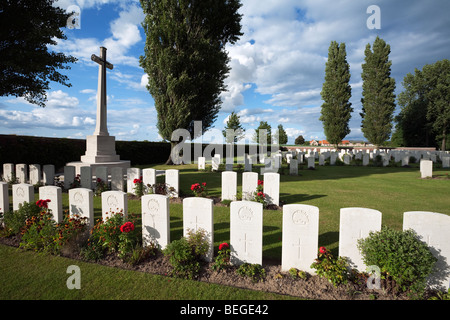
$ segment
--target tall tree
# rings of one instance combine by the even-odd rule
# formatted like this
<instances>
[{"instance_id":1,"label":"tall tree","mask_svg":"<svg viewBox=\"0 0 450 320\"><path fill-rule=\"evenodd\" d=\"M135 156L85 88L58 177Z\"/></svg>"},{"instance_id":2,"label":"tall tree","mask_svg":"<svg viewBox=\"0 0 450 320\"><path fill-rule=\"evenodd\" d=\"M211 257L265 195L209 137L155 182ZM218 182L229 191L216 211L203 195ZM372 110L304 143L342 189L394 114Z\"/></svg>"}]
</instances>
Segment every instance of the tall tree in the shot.
<instances>
[{"instance_id":1,"label":"tall tree","mask_svg":"<svg viewBox=\"0 0 450 320\"><path fill-rule=\"evenodd\" d=\"M401 130L403 141L407 146L434 146L439 140L441 150L445 150L449 133L450 117L450 61L445 59L432 64L425 65L422 70L415 69L415 73L406 75L403 82L404 91L399 94L398 101L402 108L402 110L396 118L398 130Z\"/></svg>"},{"instance_id":2,"label":"tall tree","mask_svg":"<svg viewBox=\"0 0 450 320\"><path fill-rule=\"evenodd\" d=\"M288 140L288 137L286 132L282 124L279 124L278 127L276 134L275 132L275 137L278 142L279 145L287 144Z\"/></svg>"},{"instance_id":3,"label":"tall tree","mask_svg":"<svg viewBox=\"0 0 450 320\"><path fill-rule=\"evenodd\" d=\"M264 138L263 135L264 131L259 132L261 131L259 130L265 130L266 136L266 144L269 145L272 143L272 140L271 125L267 123L269 122L264 121L260 121L260 122L259 126L255 129L255 133L253 137L253 140L258 144L264 144L264 141L260 141L260 133L262 136L262 138Z\"/></svg>"},{"instance_id":4,"label":"tall tree","mask_svg":"<svg viewBox=\"0 0 450 320\"><path fill-rule=\"evenodd\" d=\"M385 41L377 36L372 47L368 43L365 50L365 62L362 66L362 72L361 76L363 81L362 101L362 113L360 113L362 120L362 131L366 139L379 147L389 139L392 128L393 114L395 110L395 79L391 77L391 67L392 63L389 59L390 47Z\"/></svg>"},{"instance_id":5,"label":"tall tree","mask_svg":"<svg viewBox=\"0 0 450 320\"><path fill-rule=\"evenodd\" d=\"M245 130L242 126L240 122L240 117L233 111L230 115L228 119L225 127L223 131L222 132L225 138L227 143L234 143L243 138L245 134ZM233 130L233 135L231 136L227 136L227 130Z\"/></svg>"},{"instance_id":6,"label":"tall tree","mask_svg":"<svg viewBox=\"0 0 450 320\"><path fill-rule=\"evenodd\" d=\"M346 135L350 133L349 122L353 109L349 101L351 97L350 74L350 68L346 58L346 52L345 43L338 44L336 41L332 41L329 48L328 59L326 63L325 74L325 81L321 93L323 101L320 120L323 122L324 132L328 141L337 148L339 144Z\"/></svg>"},{"instance_id":7,"label":"tall tree","mask_svg":"<svg viewBox=\"0 0 450 320\"><path fill-rule=\"evenodd\" d=\"M189 131L192 138L196 138L194 134L194 121L202 121L202 128L201 132L205 132L215 121L221 106L220 94L225 90L224 80L229 72L228 63L229 59L225 47L227 43L235 43L242 34L240 22L242 16L237 12L241 5L238 0L141 0L141 5L146 16L143 25L146 35L146 42L144 50L144 55L140 57L140 64L149 77L148 89L154 99L158 117L157 127L161 136L172 143L172 148L179 142L171 140L172 132L177 129L185 129ZM168 164L174 163L169 155Z\"/></svg>"},{"instance_id":8,"label":"tall tree","mask_svg":"<svg viewBox=\"0 0 450 320\"><path fill-rule=\"evenodd\" d=\"M295 140L295 145L303 145L305 142L305 140L303 136L301 135L299 135Z\"/></svg>"},{"instance_id":9,"label":"tall tree","mask_svg":"<svg viewBox=\"0 0 450 320\"><path fill-rule=\"evenodd\" d=\"M24 98L29 102L44 107L47 100L46 92L50 87L50 81L56 82L68 87L72 86L68 82L68 77L59 73L57 69L71 69L65 64L75 62L76 58L60 53L50 51L48 46L57 44L56 39L67 39L61 28L66 26L67 21L71 14L58 7L52 6L53 0L1 0L0 5L0 96L10 95Z\"/></svg>"},{"instance_id":10,"label":"tall tree","mask_svg":"<svg viewBox=\"0 0 450 320\"><path fill-rule=\"evenodd\" d=\"M441 149L443 152L446 148L447 136L450 132L450 60L444 59L433 64L425 65L422 70L422 81L425 87L425 95L428 101L427 118L432 124L432 128L441 140Z\"/></svg>"}]
</instances>

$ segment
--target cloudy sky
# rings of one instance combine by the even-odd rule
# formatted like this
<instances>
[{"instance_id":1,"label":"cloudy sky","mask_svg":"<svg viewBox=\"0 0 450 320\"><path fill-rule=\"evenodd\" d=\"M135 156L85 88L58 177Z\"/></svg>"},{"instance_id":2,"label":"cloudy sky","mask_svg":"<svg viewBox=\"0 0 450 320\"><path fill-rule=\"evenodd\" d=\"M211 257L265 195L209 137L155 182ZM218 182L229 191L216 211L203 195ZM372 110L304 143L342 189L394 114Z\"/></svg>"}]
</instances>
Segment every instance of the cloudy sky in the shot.
<instances>
[{"instance_id":1,"label":"cloudy sky","mask_svg":"<svg viewBox=\"0 0 450 320\"><path fill-rule=\"evenodd\" d=\"M347 51L347 59L350 64L353 114L350 123L351 132L345 139L356 140L364 139L361 130L361 65L364 61L364 49L368 43L372 44L377 35L391 45L392 74L397 84L396 93L402 92L402 80L406 74L442 59L450 59L450 1L446 0L339 0L242 0L242 30L244 34L236 44L228 47L231 71L226 81L229 90L222 95L223 104L214 128L221 131L232 110L239 114L248 134L252 136L260 121L267 121L274 129L281 123L288 133L290 144L300 134L307 139L325 139L322 124L319 118L322 101L320 96L330 41L345 42ZM99 46L107 47L107 60L115 66L107 72L108 118L108 131L119 140L160 140L156 127L157 116L152 97L145 88L147 77L138 62L145 43L145 34L141 25L144 16L138 0L59 0L56 4L65 9L71 4L80 7L80 29L65 29L66 39L52 49L75 56L79 61L69 70L61 70L69 77L72 87L68 88L52 82L46 107L42 108L26 103L22 98L0 97L0 134L16 134L55 137L84 138L94 132L96 117L96 100L98 65L90 60L91 53L99 55ZM380 29L369 28L374 12L367 9L374 4L380 9Z\"/></svg>"}]
</instances>

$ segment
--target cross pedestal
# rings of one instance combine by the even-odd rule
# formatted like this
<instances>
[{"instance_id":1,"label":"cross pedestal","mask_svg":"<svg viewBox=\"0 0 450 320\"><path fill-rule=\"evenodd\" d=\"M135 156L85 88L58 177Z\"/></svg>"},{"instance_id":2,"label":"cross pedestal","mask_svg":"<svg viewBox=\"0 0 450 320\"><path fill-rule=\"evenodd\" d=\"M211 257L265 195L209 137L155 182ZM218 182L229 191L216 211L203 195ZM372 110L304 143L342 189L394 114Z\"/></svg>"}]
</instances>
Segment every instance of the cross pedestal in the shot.
<instances>
[{"instance_id":1,"label":"cross pedestal","mask_svg":"<svg viewBox=\"0 0 450 320\"><path fill-rule=\"evenodd\" d=\"M106 48L100 46L100 57L93 54L90 59L99 64L97 100L97 112L96 127L93 135L87 136L86 143L86 152L84 156L81 156L81 162L72 162L65 164L69 166L75 166L76 170L76 174L79 174L82 166L92 166L92 174L95 175L95 168L101 166L107 167L109 174L112 167L122 167L125 169L130 167L130 161L126 160L120 160L120 156L116 154L115 147L115 137L109 135L107 128L107 105L106 101L107 97L106 92L106 68L113 70L113 65L106 60Z\"/></svg>"}]
</instances>

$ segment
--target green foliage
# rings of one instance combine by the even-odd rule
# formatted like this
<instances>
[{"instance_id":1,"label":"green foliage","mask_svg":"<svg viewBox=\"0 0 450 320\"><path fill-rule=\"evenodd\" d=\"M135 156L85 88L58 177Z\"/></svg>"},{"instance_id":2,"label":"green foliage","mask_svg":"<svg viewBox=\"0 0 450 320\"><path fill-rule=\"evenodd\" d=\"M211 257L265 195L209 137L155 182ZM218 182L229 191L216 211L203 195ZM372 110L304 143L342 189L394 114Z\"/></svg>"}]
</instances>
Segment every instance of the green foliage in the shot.
<instances>
[{"instance_id":1,"label":"green foliage","mask_svg":"<svg viewBox=\"0 0 450 320\"><path fill-rule=\"evenodd\" d=\"M322 246L319 251L317 259L312 263L311 268L316 269L316 272L319 277L325 277L331 283L336 287L340 284L346 284L349 278L348 267L349 266L347 260L343 257L335 258L332 253L327 250Z\"/></svg>"},{"instance_id":2,"label":"green foliage","mask_svg":"<svg viewBox=\"0 0 450 320\"><path fill-rule=\"evenodd\" d=\"M205 237L206 234L204 230L200 229L196 232L189 231L187 237L183 237L178 240L171 241L163 251L164 255L169 257L169 260L173 268L172 273L174 275L181 278L194 279L199 273L204 254L208 251L209 245Z\"/></svg>"},{"instance_id":3,"label":"green foliage","mask_svg":"<svg viewBox=\"0 0 450 320\"><path fill-rule=\"evenodd\" d=\"M299 135L295 140L295 145L301 145L305 144L305 140L303 136L301 135Z\"/></svg>"},{"instance_id":4,"label":"green foliage","mask_svg":"<svg viewBox=\"0 0 450 320\"><path fill-rule=\"evenodd\" d=\"M260 122L259 126L255 129L255 132L253 136L253 140L258 144L269 145L272 143L272 139L271 126L267 121L260 121ZM266 143L264 143L264 135L264 131L266 134ZM260 143L260 138L263 138L263 139Z\"/></svg>"},{"instance_id":5,"label":"green foliage","mask_svg":"<svg viewBox=\"0 0 450 320\"><path fill-rule=\"evenodd\" d=\"M372 47L368 43L365 50L365 62L362 66L362 72L361 76L363 81L362 113L360 113L362 120L362 131L366 139L370 142L378 146L382 145L389 139L392 128L393 114L395 110L395 79L391 77L391 68L392 62L389 61L390 47L386 42L377 36Z\"/></svg>"},{"instance_id":6,"label":"green foliage","mask_svg":"<svg viewBox=\"0 0 450 320\"><path fill-rule=\"evenodd\" d=\"M67 82L68 77L59 73L56 69L71 69L64 64L76 62L76 58L49 50L49 45L56 45L58 39L66 39L63 30L71 13L66 13L63 9L52 5L53 0L20 0L18 1L2 1L0 12L0 27L3 31L0 46L0 67L2 78L0 85L0 96L11 95L24 98L29 102L44 107L47 100L46 90L50 88L50 80L68 87L72 86Z\"/></svg>"},{"instance_id":7,"label":"green foliage","mask_svg":"<svg viewBox=\"0 0 450 320\"><path fill-rule=\"evenodd\" d=\"M323 123L324 131L328 141L337 147L344 137L350 133L349 122L353 109L349 101L351 97L350 74L349 65L346 59L346 52L345 43L338 44L336 41L332 41L329 48L328 59L326 63L325 74L325 81L321 93L322 98L324 102L322 106L320 119Z\"/></svg>"},{"instance_id":8,"label":"green foliage","mask_svg":"<svg viewBox=\"0 0 450 320\"><path fill-rule=\"evenodd\" d=\"M305 271L299 270L296 268L290 268L288 271L292 279L306 279L307 277L307 273Z\"/></svg>"},{"instance_id":9,"label":"green foliage","mask_svg":"<svg viewBox=\"0 0 450 320\"><path fill-rule=\"evenodd\" d=\"M245 263L241 265L236 269L236 273L241 276L251 278L252 282L256 282L265 280L266 273L265 269L259 264L258 264Z\"/></svg>"},{"instance_id":10,"label":"green foliage","mask_svg":"<svg viewBox=\"0 0 450 320\"><path fill-rule=\"evenodd\" d=\"M19 209L15 211L8 211L3 213L3 221L4 225L3 232L5 236L9 236L20 233L25 226L27 221L33 217L38 217L42 209L34 203L30 203L26 202L19 205Z\"/></svg>"},{"instance_id":11,"label":"green foliage","mask_svg":"<svg viewBox=\"0 0 450 320\"><path fill-rule=\"evenodd\" d=\"M230 259L231 251L229 247L228 243L223 243L219 245L219 250L216 256L215 257L214 262L212 265L212 269L216 271L222 270L230 266Z\"/></svg>"},{"instance_id":12,"label":"green foliage","mask_svg":"<svg viewBox=\"0 0 450 320\"><path fill-rule=\"evenodd\" d=\"M141 244L141 233L134 227L135 223L134 216L129 214L126 218L121 211L117 213L111 212L105 220L99 219L93 228L91 234L84 247L82 248L81 253L84 258L88 260L98 260L104 257L105 253L117 253L119 258L126 262L135 248Z\"/></svg>"},{"instance_id":13,"label":"green foliage","mask_svg":"<svg viewBox=\"0 0 450 320\"><path fill-rule=\"evenodd\" d=\"M167 0L162 1L150 0L141 0L141 5L146 16L142 25L146 34L146 44L144 48L144 56L140 56L140 65L149 76L148 89L154 100L158 116L157 127L161 136L167 141L171 141L173 131L177 129L184 129L188 130L192 138L196 138L194 130L193 121L201 121L201 132L205 132L213 124L216 119L222 103L220 95L225 89L224 81L229 71L228 60L228 55L225 49L227 43L235 43L242 34L240 22L242 16L237 12L241 5L238 0L226 0L185 1Z\"/></svg>"},{"instance_id":14,"label":"green foliage","mask_svg":"<svg viewBox=\"0 0 450 320\"><path fill-rule=\"evenodd\" d=\"M288 137L286 132L284 129L282 124L279 124L278 127L278 129L276 133L275 141L277 141L279 145L282 145L287 144L288 140Z\"/></svg>"},{"instance_id":15,"label":"green foliage","mask_svg":"<svg viewBox=\"0 0 450 320\"><path fill-rule=\"evenodd\" d=\"M362 254L364 263L369 266L374 265L378 266L381 272L392 277L401 290L405 291L409 289L415 293L422 293L426 285L427 277L430 275L437 260L432 254L428 246L418 238L417 234L412 230L399 231L383 226L380 232L371 232L367 238L358 240L358 248Z\"/></svg>"}]
</instances>

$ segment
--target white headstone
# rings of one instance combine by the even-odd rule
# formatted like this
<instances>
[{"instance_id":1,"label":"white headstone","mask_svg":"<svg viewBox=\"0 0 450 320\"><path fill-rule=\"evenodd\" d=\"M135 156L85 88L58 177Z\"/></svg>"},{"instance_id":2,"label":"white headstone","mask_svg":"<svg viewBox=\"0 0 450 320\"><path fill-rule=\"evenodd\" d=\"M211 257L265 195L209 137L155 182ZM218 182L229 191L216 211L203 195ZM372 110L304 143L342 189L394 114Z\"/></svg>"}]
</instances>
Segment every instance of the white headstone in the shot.
<instances>
[{"instance_id":1,"label":"white headstone","mask_svg":"<svg viewBox=\"0 0 450 320\"><path fill-rule=\"evenodd\" d=\"M250 156L251 155L245 154L244 157L244 171L247 172L251 172L252 170L252 160Z\"/></svg>"},{"instance_id":2,"label":"white headstone","mask_svg":"<svg viewBox=\"0 0 450 320\"><path fill-rule=\"evenodd\" d=\"M410 212L405 212L403 218L403 230L411 229L415 231L422 241L426 242L434 256L438 259L435 266L435 272L428 278L428 283L432 288L448 290L450 286L450 216L440 213L417 211Z\"/></svg>"},{"instance_id":3,"label":"white headstone","mask_svg":"<svg viewBox=\"0 0 450 320\"><path fill-rule=\"evenodd\" d=\"M253 198L254 192L255 192L257 188L258 178L258 173L254 172L244 172L242 175L242 199L245 200L252 200Z\"/></svg>"},{"instance_id":4,"label":"white headstone","mask_svg":"<svg viewBox=\"0 0 450 320\"><path fill-rule=\"evenodd\" d=\"M252 201L235 201L230 204L230 234L231 256L231 264L238 265L245 263L258 264L262 265L263 211L263 205L260 203Z\"/></svg>"},{"instance_id":5,"label":"white headstone","mask_svg":"<svg viewBox=\"0 0 450 320\"><path fill-rule=\"evenodd\" d=\"M171 191L169 193L171 197L177 198L179 195L179 170L175 169L170 169L165 171L165 181L167 186Z\"/></svg>"},{"instance_id":6,"label":"white headstone","mask_svg":"<svg viewBox=\"0 0 450 320\"><path fill-rule=\"evenodd\" d=\"M362 256L357 247L357 240L359 239L368 237L371 231L377 231L381 230L381 226L382 216L381 212L373 209L363 208L341 208L340 211L339 247L339 256L346 257L348 258L351 265L361 272L366 271L366 267L362 260Z\"/></svg>"},{"instance_id":7,"label":"white headstone","mask_svg":"<svg viewBox=\"0 0 450 320\"><path fill-rule=\"evenodd\" d=\"M124 191L124 169L121 167L114 167L112 168L111 169L111 190L114 191Z\"/></svg>"},{"instance_id":8,"label":"white headstone","mask_svg":"<svg viewBox=\"0 0 450 320\"><path fill-rule=\"evenodd\" d=\"M283 205L282 248L282 270L287 271L291 268L295 268L312 273L314 270L310 268L311 265L317 257L319 229L319 208L311 205L295 204Z\"/></svg>"},{"instance_id":9,"label":"white headstone","mask_svg":"<svg viewBox=\"0 0 450 320\"><path fill-rule=\"evenodd\" d=\"M198 157L198 170L205 170L206 166L206 158L204 157Z\"/></svg>"},{"instance_id":10,"label":"white headstone","mask_svg":"<svg viewBox=\"0 0 450 320\"><path fill-rule=\"evenodd\" d=\"M82 166L80 169L80 179L81 187L83 188L92 189L92 168L89 166Z\"/></svg>"},{"instance_id":11,"label":"white headstone","mask_svg":"<svg viewBox=\"0 0 450 320\"><path fill-rule=\"evenodd\" d=\"M108 171L106 166L100 166L95 168L96 182L99 178L107 187L108 185Z\"/></svg>"},{"instance_id":12,"label":"white headstone","mask_svg":"<svg viewBox=\"0 0 450 320\"><path fill-rule=\"evenodd\" d=\"M134 191L135 186L134 181L136 179L140 179L141 175L141 169L139 168L127 168L127 193L135 194L135 189Z\"/></svg>"},{"instance_id":13,"label":"white headstone","mask_svg":"<svg viewBox=\"0 0 450 320\"><path fill-rule=\"evenodd\" d=\"M224 171L223 173L222 171L221 182L221 199L224 200L236 200L237 190L237 172L229 171Z\"/></svg>"},{"instance_id":14,"label":"white headstone","mask_svg":"<svg viewBox=\"0 0 450 320\"><path fill-rule=\"evenodd\" d=\"M363 163L362 162L363 166L367 166L369 164L370 158L370 154L366 153L364 153L362 157Z\"/></svg>"},{"instance_id":15,"label":"white headstone","mask_svg":"<svg viewBox=\"0 0 450 320\"><path fill-rule=\"evenodd\" d=\"M70 189L70 185L74 182L76 169L74 166L64 166L64 187L66 190Z\"/></svg>"},{"instance_id":16,"label":"white headstone","mask_svg":"<svg viewBox=\"0 0 450 320\"><path fill-rule=\"evenodd\" d=\"M114 214L122 213L125 218L128 212L128 202L127 193L120 191L106 191L101 193L102 211L102 218L104 222L108 218L109 218Z\"/></svg>"},{"instance_id":17,"label":"white headstone","mask_svg":"<svg viewBox=\"0 0 450 320\"><path fill-rule=\"evenodd\" d=\"M43 184L45 185L49 185L53 186L54 185L55 173L55 166L51 164L48 164L43 166Z\"/></svg>"},{"instance_id":18,"label":"white headstone","mask_svg":"<svg viewBox=\"0 0 450 320\"><path fill-rule=\"evenodd\" d=\"M157 244L163 251L170 242L170 216L169 197L165 195L155 194L149 194L141 197L142 217L142 227L143 247L147 246L153 243Z\"/></svg>"},{"instance_id":19,"label":"white headstone","mask_svg":"<svg viewBox=\"0 0 450 320\"><path fill-rule=\"evenodd\" d=\"M0 211L1 213L5 213L9 211L9 200L8 183L6 182L0 181ZM0 222L0 227L2 224L0 220Z\"/></svg>"},{"instance_id":20,"label":"white headstone","mask_svg":"<svg viewBox=\"0 0 450 320\"><path fill-rule=\"evenodd\" d=\"M442 158L442 168L450 168L450 156L445 156L443 157Z\"/></svg>"},{"instance_id":21,"label":"white headstone","mask_svg":"<svg viewBox=\"0 0 450 320\"><path fill-rule=\"evenodd\" d=\"M78 215L80 217L87 217L87 222L91 228L95 225L94 217L93 196L94 195L93 190L84 188L74 188L69 190L69 212L70 216L74 215Z\"/></svg>"},{"instance_id":22,"label":"white headstone","mask_svg":"<svg viewBox=\"0 0 450 320\"><path fill-rule=\"evenodd\" d=\"M196 232L200 229L203 229L206 233L207 242L209 243L209 248L208 252L206 256L206 261L212 261L213 257L214 241L214 232L213 209L213 200L211 199L196 197L191 197L183 199L183 234L186 238L189 230Z\"/></svg>"},{"instance_id":23,"label":"white headstone","mask_svg":"<svg viewBox=\"0 0 450 320\"><path fill-rule=\"evenodd\" d=\"M315 168L315 156L311 155L308 158L308 168Z\"/></svg>"},{"instance_id":24,"label":"white headstone","mask_svg":"<svg viewBox=\"0 0 450 320\"><path fill-rule=\"evenodd\" d=\"M263 191L266 195L269 204L274 204L278 206L279 206L279 201L280 179L280 174L276 173L265 173L264 176L264 186Z\"/></svg>"},{"instance_id":25,"label":"white headstone","mask_svg":"<svg viewBox=\"0 0 450 320\"><path fill-rule=\"evenodd\" d=\"M28 183L28 172L27 165L25 164L16 164L16 176L18 183Z\"/></svg>"},{"instance_id":26,"label":"white headstone","mask_svg":"<svg viewBox=\"0 0 450 320\"><path fill-rule=\"evenodd\" d=\"M146 186L148 186L148 185L152 186L156 184L156 169L151 168L147 168L142 170L143 183L145 188L151 188Z\"/></svg>"},{"instance_id":27,"label":"white headstone","mask_svg":"<svg viewBox=\"0 0 450 320\"><path fill-rule=\"evenodd\" d=\"M216 153L212 159L212 169L213 171L217 171L219 169L220 161L220 155L217 154Z\"/></svg>"},{"instance_id":28,"label":"white headstone","mask_svg":"<svg viewBox=\"0 0 450 320\"><path fill-rule=\"evenodd\" d=\"M29 179L30 184L35 185L40 183L41 181L41 166L38 164L32 164L30 165L29 166Z\"/></svg>"},{"instance_id":29,"label":"white headstone","mask_svg":"<svg viewBox=\"0 0 450 320\"><path fill-rule=\"evenodd\" d=\"M48 209L50 209L54 219L56 223L61 223L63 220L63 216L62 193L62 188L55 186L44 186L39 188L39 199L45 200L48 199L51 201L48 204Z\"/></svg>"},{"instance_id":30,"label":"white headstone","mask_svg":"<svg viewBox=\"0 0 450 320\"><path fill-rule=\"evenodd\" d=\"M20 184L13 184L12 187L13 209L14 210L18 210L19 208L19 204L22 204L26 202L29 203L33 203L35 202L34 195L34 189L33 185L29 184L22 183Z\"/></svg>"},{"instance_id":31,"label":"white headstone","mask_svg":"<svg viewBox=\"0 0 450 320\"><path fill-rule=\"evenodd\" d=\"M290 162L289 166L290 170L290 175L298 175L298 160L296 159L291 159Z\"/></svg>"},{"instance_id":32,"label":"white headstone","mask_svg":"<svg viewBox=\"0 0 450 320\"><path fill-rule=\"evenodd\" d=\"M433 167L433 161L431 160L423 160L423 158L420 162L420 168L421 178L423 178L432 177Z\"/></svg>"}]
</instances>

